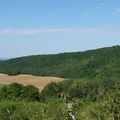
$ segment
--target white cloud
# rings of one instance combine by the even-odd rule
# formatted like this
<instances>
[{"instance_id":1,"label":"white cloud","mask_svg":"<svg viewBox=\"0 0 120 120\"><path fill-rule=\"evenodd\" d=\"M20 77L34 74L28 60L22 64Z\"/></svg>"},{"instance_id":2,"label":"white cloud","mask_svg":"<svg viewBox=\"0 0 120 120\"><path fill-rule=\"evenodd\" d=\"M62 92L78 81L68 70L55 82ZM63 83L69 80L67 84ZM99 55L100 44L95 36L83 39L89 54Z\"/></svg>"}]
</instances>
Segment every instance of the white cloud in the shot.
<instances>
[{"instance_id":1,"label":"white cloud","mask_svg":"<svg viewBox=\"0 0 120 120\"><path fill-rule=\"evenodd\" d=\"M0 32L0 36L44 36L51 35L72 36L84 36L82 37L87 36L108 36L119 35L120 37L120 29L116 28L54 28L52 29L48 28L50 29L46 28L38 28L34 29L1 29Z\"/></svg>"},{"instance_id":2,"label":"white cloud","mask_svg":"<svg viewBox=\"0 0 120 120\"><path fill-rule=\"evenodd\" d=\"M120 13L120 9L118 9L117 8L116 13Z\"/></svg>"},{"instance_id":3,"label":"white cloud","mask_svg":"<svg viewBox=\"0 0 120 120\"><path fill-rule=\"evenodd\" d=\"M90 15L86 13L86 14L83 15L86 17L88 17Z\"/></svg>"},{"instance_id":4,"label":"white cloud","mask_svg":"<svg viewBox=\"0 0 120 120\"><path fill-rule=\"evenodd\" d=\"M118 15L120 15L120 9L115 9L111 14L115 16Z\"/></svg>"},{"instance_id":5,"label":"white cloud","mask_svg":"<svg viewBox=\"0 0 120 120\"><path fill-rule=\"evenodd\" d=\"M0 35L31 35L45 33L49 33L62 32L65 30L63 29L1 29L0 31Z\"/></svg>"},{"instance_id":6,"label":"white cloud","mask_svg":"<svg viewBox=\"0 0 120 120\"><path fill-rule=\"evenodd\" d=\"M105 6L107 4L104 2L99 3L100 6Z\"/></svg>"}]
</instances>

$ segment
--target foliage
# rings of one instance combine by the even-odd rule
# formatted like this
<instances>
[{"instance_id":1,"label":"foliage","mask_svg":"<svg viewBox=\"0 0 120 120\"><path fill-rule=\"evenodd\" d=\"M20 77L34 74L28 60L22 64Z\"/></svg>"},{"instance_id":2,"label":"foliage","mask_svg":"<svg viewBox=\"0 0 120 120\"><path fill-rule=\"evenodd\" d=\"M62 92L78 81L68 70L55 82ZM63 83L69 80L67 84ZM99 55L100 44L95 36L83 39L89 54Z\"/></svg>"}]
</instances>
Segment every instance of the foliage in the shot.
<instances>
[{"instance_id":1,"label":"foliage","mask_svg":"<svg viewBox=\"0 0 120 120\"><path fill-rule=\"evenodd\" d=\"M71 120L71 119L68 113L69 113L67 106L68 103L71 103L73 106L72 112L73 112L77 120L114 120L114 115L120 115L120 81L118 80L110 80L94 81L79 79L75 80L67 80L63 82L59 83L51 83L45 87L41 93L39 95L46 98L44 102L36 101L36 103L32 97L31 99L31 94L29 97L29 91L30 93L32 89L34 94L34 89L36 92L36 89L31 86L26 86L28 87L23 90L25 91L26 89L26 98L28 97L29 98L27 102L25 98L21 100L20 99L12 100L8 98L9 99L4 99L0 100L0 120L18 120L16 119L23 120ZM3 89L3 91L6 91L6 87L12 89L13 92L17 93L17 91L15 86L20 86L22 85L17 85L16 83L8 86L4 86L0 89ZM16 98L18 94L13 94L11 95L15 95ZM56 91L56 88L60 88L58 89ZM61 95L63 99L61 99ZM108 85L109 87L106 86ZM24 93L23 91L22 94Z\"/></svg>"},{"instance_id":2,"label":"foliage","mask_svg":"<svg viewBox=\"0 0 120 120\"><path fill-rule=\"evenodd\" d=\"M119 78L120 76L120 46L113 46L115 47L104 48L95 50L91 50L83 52L65 53L54 55L41 55L24 57L13 59L8 60L1 62L0 63L0 72L9 74L10 75L25 74L29 74L45 76L57 76L69 78L101 78L101 79L114 77Z\"/></svg>"},{"instance_id":3,"label":"foliage","mask_svg":"<svg viewBox=\"0 0 120 120\"><path fill-rule=\"evenodd\" d=\"M13 83L7 86L6 85L2 87L1 86L0 93L0 99L2 100L6 99L11 100L17 100L15 99L20 100L35 101L39 101L40 100L39 97L39 90L35 87L31 85L24 86L20 84L16 83Z\"/></svg>"},{"instance_id":4,"label":"foliage","mask_svg":"<svg viewBox=\"0 0 120 120\"><path fill-rule=\"evenodd\" d=\"M115 118L120 119L120 46L114 46L116 47L106 48L84 52L70 53L66 53L55 55L50 55L32 56L14 59L8 60L9 61L4 61L0 63L0 72L7 73L11 75L14 75L22 73L27 73L36 75L53 76L59 76L68 78L61 82L57 83L52 82L47 85L43 90L39 92L39 90L33 86L30 85L26 86L17 83L13 83L9 85L0 85L0 120L72 120L69 113L70 112L76 116L76 120L115 120ZM71 110L68 109L68 104L72 106Z\"/></svg>"},{"instance_id":5,"label":"foliage","mask_svg":"<svg viewBox=\"0 0 120 120\"><path fill-rule=\"evenodd\" d=\"M39 97L39 92L38 88L35 87L31 85L29 85L25 86L22 90L22 92L20 96L21 98L26 100L29 101L39 101L40 100Z\"/></svg>"}]
</instances>

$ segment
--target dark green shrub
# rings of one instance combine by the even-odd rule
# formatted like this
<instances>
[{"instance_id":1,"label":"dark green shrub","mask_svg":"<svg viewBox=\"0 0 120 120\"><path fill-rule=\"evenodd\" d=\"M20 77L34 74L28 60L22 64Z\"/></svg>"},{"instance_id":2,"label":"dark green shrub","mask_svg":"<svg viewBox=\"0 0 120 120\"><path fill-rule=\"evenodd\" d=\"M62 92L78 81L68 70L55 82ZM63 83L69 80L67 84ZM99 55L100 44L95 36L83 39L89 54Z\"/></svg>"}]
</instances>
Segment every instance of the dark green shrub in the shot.
<instances>
[{"instance_id":1,"label":"dark green shrub","mask_svg":"<svg viewBox=\"0 0 120 120\"><path fill-rule=\"evenodd\" d=\"M26 100L29 101L39 101L39 89L35 87L32 85L29 85L25 86L22 90L21 97L20 95L21 98Z\"/></svg>"}]
</instances>

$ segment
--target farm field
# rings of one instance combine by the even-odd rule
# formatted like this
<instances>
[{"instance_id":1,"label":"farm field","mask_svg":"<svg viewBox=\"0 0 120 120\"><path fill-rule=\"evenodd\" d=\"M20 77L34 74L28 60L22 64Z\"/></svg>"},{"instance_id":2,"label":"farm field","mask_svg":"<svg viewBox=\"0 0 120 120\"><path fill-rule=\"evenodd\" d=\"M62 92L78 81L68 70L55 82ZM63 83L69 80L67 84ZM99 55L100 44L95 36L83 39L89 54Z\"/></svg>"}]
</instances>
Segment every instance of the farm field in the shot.
<instances>
[{"instance_id":1,"label":"farm field","mask_svg":"<svg viewBox=\"0 0 120 120\"><path fill-rule=\"evenodd\" d=\"M22 74L14 76L8 76L10 75L0 73L0 84L10 84L15 82L18 83L22 84L26 86L27 85L33 85L38 88L40 89L38 90L42 90L48 83L55 82L63 81L64 79L63 78L55 77L43 77L39 76L27 75Z\"/></svg>"}]
</instances>

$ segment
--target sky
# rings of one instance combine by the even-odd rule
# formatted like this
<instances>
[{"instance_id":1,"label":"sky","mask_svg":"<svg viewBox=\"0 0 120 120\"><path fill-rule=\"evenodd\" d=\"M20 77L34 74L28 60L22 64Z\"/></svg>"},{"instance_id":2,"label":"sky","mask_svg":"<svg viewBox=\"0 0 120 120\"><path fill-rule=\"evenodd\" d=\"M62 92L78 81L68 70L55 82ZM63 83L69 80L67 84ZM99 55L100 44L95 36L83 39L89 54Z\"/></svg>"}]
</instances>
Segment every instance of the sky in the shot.
<instances>
[{"instance_id":1,"label":"sky","mask_svg":"<svg viewBox=\"0 0 120 120\"><path fill-rule=\"evenodd\" d=\"M0 58L11 58L30 55L45 54L53 54L67 52L82 51L99 48L111 46L120 45L120 0L0 0Z\"/></svg>"}]
</instances>

